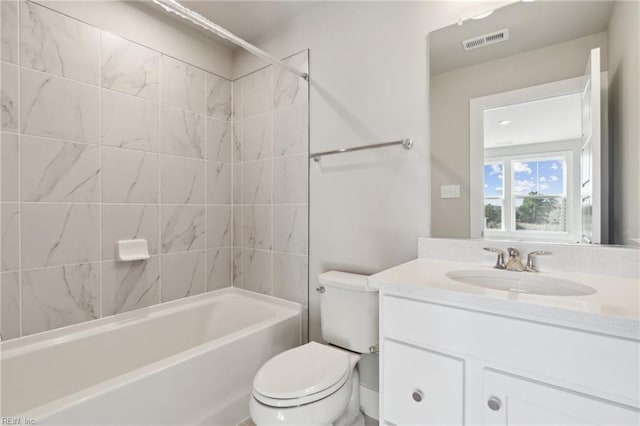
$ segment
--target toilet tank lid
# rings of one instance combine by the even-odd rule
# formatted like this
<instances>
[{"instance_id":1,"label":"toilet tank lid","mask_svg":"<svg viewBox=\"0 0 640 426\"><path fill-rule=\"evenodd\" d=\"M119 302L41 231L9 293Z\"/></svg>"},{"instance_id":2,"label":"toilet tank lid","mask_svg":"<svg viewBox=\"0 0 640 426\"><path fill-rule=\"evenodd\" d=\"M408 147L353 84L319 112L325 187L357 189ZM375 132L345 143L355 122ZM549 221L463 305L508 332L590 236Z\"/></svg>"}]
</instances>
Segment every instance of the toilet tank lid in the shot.
<instances>
[{"instance_id":1,"label":"toilet tank lid","mask_svg":"<svg viewBox=\"0 0 640 426\"><path fill-rule=\"evenodd\" d=\"M368 276L364 275L338 271L329 271L318 275L318 283L325 286L342 288L354 291L373 292L377 292L378 290L369 286L368 283Z\"/></svg>"}]
</instances>

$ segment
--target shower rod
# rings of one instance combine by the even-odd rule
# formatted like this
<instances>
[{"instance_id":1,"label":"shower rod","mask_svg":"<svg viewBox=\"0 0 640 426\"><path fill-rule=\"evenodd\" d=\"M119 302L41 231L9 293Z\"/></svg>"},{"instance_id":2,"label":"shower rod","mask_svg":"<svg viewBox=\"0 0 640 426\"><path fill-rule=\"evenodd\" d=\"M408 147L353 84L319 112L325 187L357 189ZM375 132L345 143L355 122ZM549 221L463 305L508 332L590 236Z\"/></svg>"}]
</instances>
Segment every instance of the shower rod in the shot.
<instances>
[{"instance_id":1,"label":"shower rod","mask_svg":"<svg viewBox=\"0 0 640 426\"><path fill-rule=\"evenodd\" d=\"M211 32L224 39L271 63L286 69L305 80L308 80L308 74L303 72L292 66L276 58L232 33L226 29L212 22L203 16L195 12L184 6L175 0L153 0L154 3L159 5L168 12L172 12Z\"/></svg>"}]
</instances>

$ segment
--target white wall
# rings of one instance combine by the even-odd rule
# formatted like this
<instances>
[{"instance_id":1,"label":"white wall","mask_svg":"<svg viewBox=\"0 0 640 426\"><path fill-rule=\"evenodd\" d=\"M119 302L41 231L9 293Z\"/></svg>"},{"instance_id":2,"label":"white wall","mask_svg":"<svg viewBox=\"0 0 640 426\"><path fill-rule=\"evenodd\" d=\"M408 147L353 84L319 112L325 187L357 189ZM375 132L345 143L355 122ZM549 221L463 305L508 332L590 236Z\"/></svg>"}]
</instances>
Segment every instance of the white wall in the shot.
<instances>
[{"instance_id":1,"label":"white wall","mask_svg":"<svg viewBox=\"0 0 640 426\"><path fill-rule=\"evenodd\" d=\"M607 51L607 34L603 32L578 39L504 58L431 76L431 165L431 237L468 238L470 234L469 177L469 103L470 99L583 75L589 53L592 48L601 47L602 63L606 65ZM461 194L460 199L440 199L440 185L460 184Z\"/></svg>"},{"instance_id":2,"label":"white wall","mask_svg":"<svg viewBox=\"0 0 640 426\"><path fill-rule=\"evenodd\" d=\"M153 49L180 60L197 66L230 80L232 65L232 53L231 49L214 41L187 23L182 24L179 20L170 17L165 13L141 2L117 0L77 1L39 0L38 2L50 8L87 23Z\"/></svg>"},{"instance_id":3,"label":"white wall","mask_svg":"<svg viewBox=\"0 0 640 426\"><path fill-rule=\"evenodd\" d=\"M279 58L310 48L310 152L315 152L411 137L415 142L414 150L408 152L396 147L323 158L320 163L310 162L310 338L321 341L318 299L315 289L319 273L333 269L371 274L416 257L416 238L429 232L428 66L427 39L428 32L489 9L500 2L353 2L323 4L298 17L277 32L256 43ZM263 65L250 55L239 51L234 57L233 76L243 75ZM377 366L374 358L361 364L362 383L377 390Z\"/></svg>"},{"instance_id":4,"label":"white wall","mask_svg":"<svg viewBox=\"0 0 640 426\"><path fill-rule=\"evenodd\" d=\"M615 166L612 170L612 188L613 208L611 217L613 221L613 243L640 246L640 221L637 216L640 206L640 173L638 167L640 163L640 87L639 83L640 77L639 55L640 47L640 3L632 1L619 1L615 4L609 23L609 45L610 123L611 152Z\"/></svg>"}]
</instances>

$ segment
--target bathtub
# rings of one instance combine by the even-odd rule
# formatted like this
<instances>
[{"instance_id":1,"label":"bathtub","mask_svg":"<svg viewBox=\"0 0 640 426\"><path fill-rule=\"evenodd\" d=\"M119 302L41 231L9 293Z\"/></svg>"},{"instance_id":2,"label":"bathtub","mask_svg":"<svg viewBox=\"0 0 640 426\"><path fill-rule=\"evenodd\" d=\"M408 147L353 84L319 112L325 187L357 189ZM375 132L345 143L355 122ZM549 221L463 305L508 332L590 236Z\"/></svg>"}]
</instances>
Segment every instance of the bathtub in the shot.
<instances>
[{"instance_id":1,"label":"bathtub","mask_svg":"<svg viewBox=\"0 0 640 426\"><path fill-rule=\"evenodd\" d=\"M24 424L34 419L36 424L83 425L188 425L204 424L227 425L238 424L249 416L249 400L254 375L262 364L276 354L300 344L300 305L238 289L229 288L209 293L9 341L0 344L2 417L15 417Z\"/></svg>"}]
</instances>

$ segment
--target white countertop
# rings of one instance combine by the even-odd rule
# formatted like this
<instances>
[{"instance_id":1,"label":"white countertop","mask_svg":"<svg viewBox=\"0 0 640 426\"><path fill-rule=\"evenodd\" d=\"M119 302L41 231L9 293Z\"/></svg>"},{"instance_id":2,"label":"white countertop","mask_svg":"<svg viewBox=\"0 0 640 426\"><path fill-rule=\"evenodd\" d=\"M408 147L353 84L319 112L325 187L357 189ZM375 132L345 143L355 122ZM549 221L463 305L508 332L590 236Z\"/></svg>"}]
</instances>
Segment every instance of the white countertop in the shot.
<instances>
[{"instance_id":1,"label":"white countertop","mask_svg":"<svg viewBox=\"0 0 640 426\"><path fill-rule=\"evenodd\" d=\"M486 312L504 315L636 340L640 341L640 279L570 272L536 273L538 277L552 276L577 282L592 287L597 290L595 294L583 296L546 296L494 290L458 282L446 277L445 272L460 270L492 270L492 267L463 262L452 262L420 258L370 276L369 285L387 293Z\"/></svg>"}]
</instances>

